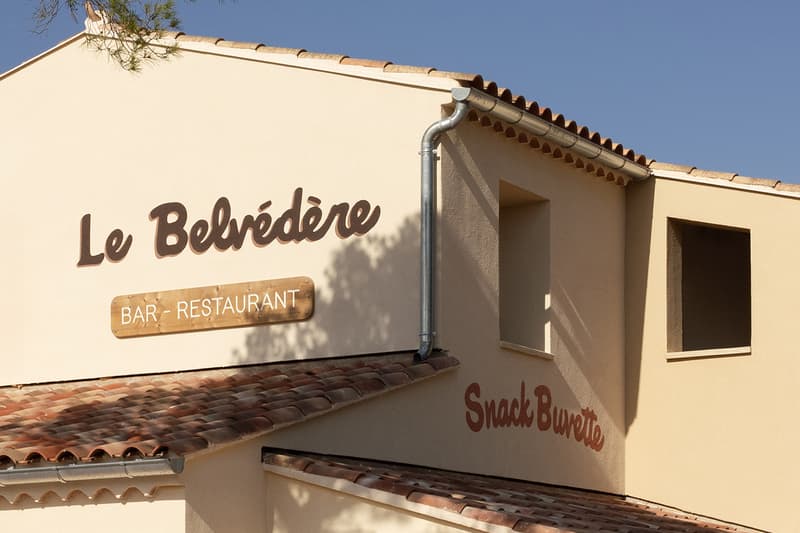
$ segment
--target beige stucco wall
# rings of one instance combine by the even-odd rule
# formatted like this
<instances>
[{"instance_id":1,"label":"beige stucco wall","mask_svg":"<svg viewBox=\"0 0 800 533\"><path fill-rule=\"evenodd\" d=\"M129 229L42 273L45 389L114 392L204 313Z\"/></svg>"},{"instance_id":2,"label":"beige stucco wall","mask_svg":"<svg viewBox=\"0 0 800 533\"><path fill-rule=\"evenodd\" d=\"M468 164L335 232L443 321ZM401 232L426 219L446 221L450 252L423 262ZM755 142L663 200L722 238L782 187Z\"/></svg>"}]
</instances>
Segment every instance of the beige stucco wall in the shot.
<instances>
[{"instance_id":1,"label":"beige stucco wall","mask_svg":"<svg viewBox=\"0 0 800 533\"><path fill-rule=\"evenodd\" d=\"M0 316L6 366L0 384L7 384L217 366L316 356L343 355L412 348L417 344L419 160L418 145L422 131L441 115L440 104L449 101L450 80L413 74L387 75L373 83L361 79L367 74L380 78L381 69L339 66L335 61L312 59L302 61L289 54L268 54L196 44L172 60L145 67L140 74L125 73L104 55L85 48L79 39L0 80L1 140L6 201L0 220L6 231L3 273L8 281ZM288 277L310 276L317 285L315 314L310 322L120 340L110 333L110 300L120 295ZM303 187L303 210L312 194L320 199L324 213L335 203L365 200L382 210L377 225L362 237L339 238L333 230L318 242L272 243L258 249L248 238L242 248L157 258L154 249L155 222L149 219L150 210L166 201L185 204L190 225L199 218L209 218L217 198L228 197L234 219L258 214L259 205L270 200L273 220L289 207L296 187ZM129 252L123 260L78 268L81 219L91 214L91 253L100 253L106 236L117 227L134 238Z\"/></svg>"},{"instance_id":2,"label":"beige stucco wall","mask_svg":"<svg viewBox=\"0 0 800 533\"><path fill-rule=\"evenodd\" d=\"M174 487L160 489L153 497L147 497L134 489L117 496L107 490L91 494L92 498L81 492L75 492L63 501L53 493L43 496L38 502L26 496L17 499L13 505L4 500L0 500L0 527L3 531L38 532L56 531L66 533L106 533L110 531L122 533L138 533L144 531L185 532L185 508L182 489Z\"/></svg>"},{"instance_id":3,"label":"beige stucco wall","mask_svg":"<svg viewBox=\"0 0 800 533\"><path fill-rule=\"evenodd\" d=\"M261 439L251 439L213 452L190 458L187 462L181 479L185 483L186 505L186 533L236 533L241 532L256 533L267 532L267 514L264 503L266 497L264 475L261 463Z\"/></svg>"},{"instance_id":4,"label":"beige stucco wall","mask_svg":"<svg viewBox=\"0 0 800 533\"><path fill-rule=\"evenodd\" d=\"M429 515L433 508L422 509L423 513L417 513L404 509L386 505L327 488L273 474L266 474L267 496L265 503L267 518L266 532L272 533L316 532L321 533L407 533L442 533L475 531L477 530L438 520ZM461 517L453 513L455 518Z\"/></svg>"},{"instance_id":5,"label":"beige stucco wall","mask_svg":"<svg viewBox=\"0 0 800 533\"><path fill-rule=\"evenodd\" d=\"M800 523L793 509L800 490L800 468L794 459L800 446L800 434L791 419L800 406L796 391L800 378L800 366L792 332L796 330L800 289L797 273L800 257L799 199L657 178L628 188L627 315L628 355L626 493L775 532L800 530ZM667 361L667 328L666 283L667 217L677 218L749 229L751 242L752 334L750 355Z\"/></svg>"},{"instance_id":6,"label":"beige stucco wall","mask_svg":"<svg viewBox=\"0 0 800 533\"><path fill-rule=\"evenodd\" d=\"M624 325L623 307L625 190L468 122L458 128L459 148L447 139L443 145L440 236L439 344L462 362L458 370L420 385L275 434L271 445L368 457L618 492L624 492ZM550 289L552 361L499 348L497 219L499 179L510 182L550 200ZM481 396L470 401L507 400L509 405L520 396L523 381L533 414L537 406L536 386L548 386L553 404L574 414L585 408L593 410L605 439L600 451L547 429L539 431L537 419L528 427L491 427L472 432L466 420L478 416L465 405L465 394L472 383L479 383Z\"/></svg>"}]
</instances>

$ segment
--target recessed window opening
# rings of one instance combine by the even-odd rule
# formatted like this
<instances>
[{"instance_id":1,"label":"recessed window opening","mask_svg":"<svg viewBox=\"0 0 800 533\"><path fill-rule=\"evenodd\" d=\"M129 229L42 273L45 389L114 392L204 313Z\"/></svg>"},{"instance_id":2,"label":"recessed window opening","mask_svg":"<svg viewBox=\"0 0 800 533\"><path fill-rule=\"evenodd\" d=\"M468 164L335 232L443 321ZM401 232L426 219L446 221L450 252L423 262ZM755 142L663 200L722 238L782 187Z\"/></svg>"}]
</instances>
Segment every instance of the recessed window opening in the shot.
<instances>
[{"instance_id":1,"label":"recessed window opening","mask_svg":"<svg viewBox=\"0 0 800 533\"><path fill-rule=\"evenodd\" d=\"M748 230L739 228L715 226L675 219L668 219L668 352L678 352L743 347L751 346L751 310L750 235Z\"/></svg>"},{"instance_id":2,"label":"recessed window opening","mask_svg":"<svg viewBox=\"0 0 800 533\"><path fill-rule=\"evenodd\" d=\"M499 236L499 291L500 341L546 352L550 352L550 230L549 201L530 192L505 182L500 181Z\"/></svg>"}]
</instances>

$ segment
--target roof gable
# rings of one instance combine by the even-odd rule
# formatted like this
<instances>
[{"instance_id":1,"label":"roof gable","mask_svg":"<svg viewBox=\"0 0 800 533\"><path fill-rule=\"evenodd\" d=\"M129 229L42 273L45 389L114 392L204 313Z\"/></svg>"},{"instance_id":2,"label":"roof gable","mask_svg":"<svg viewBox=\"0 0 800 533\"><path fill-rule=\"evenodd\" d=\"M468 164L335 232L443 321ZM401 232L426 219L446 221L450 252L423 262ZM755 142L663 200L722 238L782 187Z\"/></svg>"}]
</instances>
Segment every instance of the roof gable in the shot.
<instances>
[{"instance_id":1,"label":"roof gable","mask_svg":"<svg viewBox=\"0 0 800 533\"><path fill-rule=\"evenodd\" d=\"M165 46L175 46L180 52L195 52L248 60L357 77L367 80L388 82L417 87L446 91L456 87L468 87L484 92L490 97L495 98L558 128L564 130L568 135L582 139L640 165L646 165L649 161L645 156L569 119L534 100L527 99L478 74L444 71L432 67L401 65L385 60L354 58L341 54L312 52L304 49L269 46L261 43L231 41L216 37L189 35L179 32L167 32L160 42ZM584 161L551 142L543 141L519 128L480 112L472 111L470 118L507 136L575 166L586 171L622 184L628 180L609 173L596 163ZM85 34L81 33L71 38L14 69L0 75L0 81L31 65L40 59L78 41Z\"/></svg>"}]
</instances>

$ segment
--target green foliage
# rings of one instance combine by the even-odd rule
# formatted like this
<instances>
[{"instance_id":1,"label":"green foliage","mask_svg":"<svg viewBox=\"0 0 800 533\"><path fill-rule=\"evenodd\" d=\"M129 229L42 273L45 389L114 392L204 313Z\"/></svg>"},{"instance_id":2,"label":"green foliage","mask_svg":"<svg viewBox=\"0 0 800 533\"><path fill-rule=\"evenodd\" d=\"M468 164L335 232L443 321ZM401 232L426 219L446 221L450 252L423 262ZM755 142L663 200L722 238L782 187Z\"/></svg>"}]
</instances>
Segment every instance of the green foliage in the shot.
<instances>
[{"instance_id":1,"label":"green foliage","mask_svg":"<svg viewBox=\"0 0 800 533\"><path fill-rule=\"evenodd\" d=\"M34 14L37 30L42 32L61 12L68 11L75 21L79 21L86 17L88 25L87 42L92 46L107 53L126 70L139 71L144 61L160 59L165 59L175 53L176 49L160 42L166 32L177 30L180 24L174 0L39 0Z\"/></svg>"}]
</instances>

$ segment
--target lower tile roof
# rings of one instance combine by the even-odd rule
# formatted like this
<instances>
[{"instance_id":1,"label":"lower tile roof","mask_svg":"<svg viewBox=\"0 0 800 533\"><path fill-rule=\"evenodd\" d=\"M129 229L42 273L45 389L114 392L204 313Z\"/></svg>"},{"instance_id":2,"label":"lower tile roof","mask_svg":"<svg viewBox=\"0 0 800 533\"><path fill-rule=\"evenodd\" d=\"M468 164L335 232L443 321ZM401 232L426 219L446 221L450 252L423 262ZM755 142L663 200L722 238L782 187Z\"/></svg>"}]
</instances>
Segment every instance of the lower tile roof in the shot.
<instances>
[{"instance_id":1,"label":"lower tile roof","mask_svg":"<svg viewBox=\"0 0 800 533\"><path fill-rule=\"evenodd\" d=\"M337 480L344 480L355 485L400 496L407 501L458 514L466 518L520 532L553 533L560 532L625 532L656 531L694 533L749 531L753 530L611 494L522 481L383 462L269 448L264 448L262 458L266 468L277 467L283 472L300 472Z\"/></svg>"},{"instance_id":2,"label":"lower tile roof","mask_svg":"<svg viewBox=\"0 0 800 533\"><path fill-rule=\"evenodd\" d=\"M0 388L0 467L51 462L89 461L111 457L143 457L166 455L184 455L265 433L419 381L457 366L459 361L447 354L435 354L424 362L414 362L412 352L406 353L266 364L233 368Z\"/></svg>"}]
</instances>

